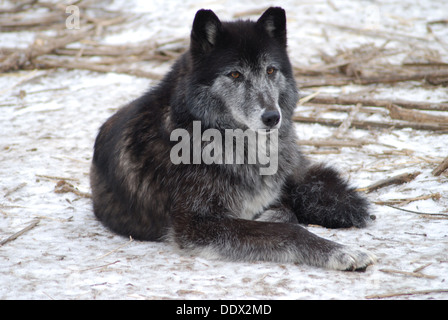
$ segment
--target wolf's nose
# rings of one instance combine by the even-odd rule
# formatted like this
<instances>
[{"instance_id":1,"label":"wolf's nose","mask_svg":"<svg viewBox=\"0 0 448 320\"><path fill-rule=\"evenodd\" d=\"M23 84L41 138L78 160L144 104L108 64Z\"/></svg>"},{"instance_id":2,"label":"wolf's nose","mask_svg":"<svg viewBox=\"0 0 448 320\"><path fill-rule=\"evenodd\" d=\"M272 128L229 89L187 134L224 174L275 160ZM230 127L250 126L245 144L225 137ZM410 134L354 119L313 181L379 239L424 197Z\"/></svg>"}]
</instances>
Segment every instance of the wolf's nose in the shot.
<instances>
[{"instance_id":1,"label":"wolf's nose","mask_svg":"<svg viewBox=\"0 0 448 320\"><path fill-rule=\"evenodd\" d=\"M280 120L280 113L277 111L267 111L263 113L261 117L262 121L267 127L271 127L271 128L278 124Z\"/></svg>"}]
</instances>

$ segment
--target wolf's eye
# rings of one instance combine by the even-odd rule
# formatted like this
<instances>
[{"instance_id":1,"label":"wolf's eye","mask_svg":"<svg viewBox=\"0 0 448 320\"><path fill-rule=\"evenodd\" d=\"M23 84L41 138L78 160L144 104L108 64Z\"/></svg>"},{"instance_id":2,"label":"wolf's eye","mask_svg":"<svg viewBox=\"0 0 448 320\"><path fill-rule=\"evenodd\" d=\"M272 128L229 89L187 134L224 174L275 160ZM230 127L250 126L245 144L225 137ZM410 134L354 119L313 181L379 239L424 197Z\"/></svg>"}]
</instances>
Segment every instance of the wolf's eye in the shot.
<instances>
[{"instance_id":1,"label":"wolf's eye","mask_svg":"<svg viewBox=\"0 0 448 320\"><path fill-rule=\"evenodd\" d=\"M238 72L236 71L234 71L229 74L232 78L237 79L242 75Z\"/></svg>"},{"instance_id":2,"label":"wolf's eye","mask_svg":"<svg viewBox=\"0 0 448 320\"><path fill-rule=\"evenodd\" d=\"M271 75L275 73L276 69L273 67L268 67L266 71L268 75Z\"/></svg>"}]
</instances>

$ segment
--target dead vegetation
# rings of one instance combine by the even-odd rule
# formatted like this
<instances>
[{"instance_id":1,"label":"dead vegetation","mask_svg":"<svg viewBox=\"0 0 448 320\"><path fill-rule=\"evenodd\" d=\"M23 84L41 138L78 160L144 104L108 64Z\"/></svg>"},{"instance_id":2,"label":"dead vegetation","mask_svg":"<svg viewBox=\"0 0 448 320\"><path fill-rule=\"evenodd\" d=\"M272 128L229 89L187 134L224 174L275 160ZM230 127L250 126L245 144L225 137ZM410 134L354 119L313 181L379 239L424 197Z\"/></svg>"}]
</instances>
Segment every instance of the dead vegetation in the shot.
<instances>
[{"instance_id":1,"label":"dead vegetation","mask_svg":"<svg viewBox=\"0 0 448 320\"><path fill-rule=\"evenodd\" d=\"M138 68L130 68L129 64L149 61L171 61L178 57L188 46L188 39L174 39L164 42L148 39L133 44L113 45L102 44L101 39L110 27L125 24L138 16L104 9L92 1L76 1L76 6L80 11L76 25L74 25L66 5L35 1L22 1L9 8L0 9L0 32L32 31L36 33L34 42L26 49L10 48L0 48L0 72L7 72L22 69L40 69L53 68L84 69L100 72L116 72L154 79L160 79L161 75L142 71ZM354 83L364 85L378 83L393 83L407 81L421 81L431 85L448 85L448 63L441 60L437 53L429 50L418 56L410 55L408 60L400 65L393 65L381 62L382 58L401 53L401 51L386 49L390 41L419 41L424 42L428 40L409 36L388 34L383 45L379 47L372 44L367 44L350 50L340 51L334 56L321 52L322 64L310 66L298 66L294 69L299 88L331 86L342 86ZM263 9L236 14L234 16L241 17L263 11ZM331 27L343 29L354 32L351 28L332 24L327 24ZM366 31L366 36L376 37L381 35ZM447 103L440 106L445 112L448 108ZM446 21L435 21L427 24L444 23ZM384 100L379 102L384 106Z\"/></svg>"},{"instance_id":2,"label":"dead vegetation","mask_svg":"<svg viewBox=\"0 0 448 320\"><path fill-rule=\"evenodd\" d=\"M329 27L374 38L385 39L381 46L369 44L346 50L341 50L334 54L320 53L321 63L310 66L296 66L293 71L299 87L308 91L303 91L294 120L303 123L315 123L336 128L331 136L318 140L302 140L298 143L309 148L307 153L340 153L342 148L362 148L368 145L383 145L376 139L356 139L346 133L355 128L372 132L383 130L390 132L394 129L411 128L415 130L423 130L444 139L448 129L448 102L414 101L376 97L372 92L371 84L393 86L403 82L413 81L421 86L435 87L448 86L448 62L442 59L438 53L429 49L405 52L408 56L399 64L390 64L386 58L404 52L388 48L391 42L426 44L428 39L393 33L380 33L333 24L325 24ZM43 75L35 70L73 69L88 70L96 72L116 72L156 80L164 76L147 69L151 62L173 62L188 46L188 38L163 40L147 39L136 43L115 45L106 44L101 41L106 34L113 33L137 16L125 13L110 11L92 1L78 1L74 4L83 12L79 17L79 29L68 29L66 23L70 13L66 13L66 5L34 0L15 1L13 6L0 9L0 32L34 32L34 41L24 48L0 47L0 75L23 70L32 70L24 81ZM448 159L421 158L414 156L414 150L390 148L373 156L377 159L399 157L408 159L409 163L419 166L423 163L431 167L433 176L445 179L448 172ZM362 192L371 193L386 187L403 185L416 179L421 172L410 168L409 172L390 176L358 190ZM90 198L91 194L80 191L75 185L80 182L69 177L36 175L37 178L46 179L56 183L53 192L73 194L80 198ZM439 193L430 193L422 191L418 196L374 201L375 204L389 206L397 209L415 201L428 200L438 201L445 196ZM321 93L320 88L331 86L345 86L350 84L365 86L364 90L337 96ZM447 291L447 289L434 290L413 290L366 296L365 299L378 299L409 295L420 295ZM380 272L402 276L432 279L435 276L423 274L419 268L410 272L392 269L381 269ZM0 246L7 244L39 225L41 217L32 221L22 229L1 241ZM447 213L428 213L406 210L427 219L447 219ZM20 183L15 187L4 191L3 198L7 199L20 189L25 187L27 183ZM236 18L263 12L263 9L235 13ZM427 25L428 31L436 24L448 25L448 20L431 21ZM132 238L127 242L97 259L102 258L133 242ZM198 291L179 290L178 294L182 296L191 293L203 293ZM379 165L369 170L385 170ZM343 117L332 118L335 112ZM300 111L306 107L307 116ZM0 209L9 207L0 204ZM444 39L435 39L442 43Z\"/></svg>"},{"instance_id":3,"label":"dead vegetation","mask_svg":"<svg viewBox=\"0 0 448 320\"><path fill-rule=\"evenodd\" d=\"M99 43L101 39L108 32L110 28L118 26L137 18L136 15L126 14L103 9L92 1L77 1L76 6L82 14L78 15L75 22L70 18L73 13L66 13L67 6L62 4L55 4L38 1L27 1L12 8L0 10L0 32L15 32L20 31L35 32L35 41L26 48L0 48L0 72L7 72L18 70L50 69L57 68L90 70L97 72L115 72L153 79L160 79L161 75L146 71L138 67L132 68L129 64L147 61L168 61L177 57L185 48L185 39L172 40L162 43L151 40L146 40L129 45L108 45ZM32 14L43 10L48 11L45 13ZM168 43L171 49L163 49Z\"/></svg>"},{"instance_id":4,"label":"dead vegetation","mask_svg":"<svg viewBox=\"0 0 448 320\"><path fill-rule=\"evenodd\" d=\"M438 52L429 49L407 52L407 58L400 64L389 64L385 58L404 53L400 50L387 48L390 42L425 44L429 40L408 35L359 30L347 26L325 23L327 27L336 28L346 32L362 34L367 37L385 39L381 46L366 44L353 49L339 50L334 56L320 52L322 63L310 66L296 66L294 72L299 87L314 91L304 94L298 105L313 109L312 116L305 116L299 111L293 116L296 122L320 124L337 128L333 136L323 140L303 140L299 144L316 147L316 152L337 152L344 147L361 148L366 145L379 142L348 138L346 132L351 128L370 130L388 130L406 128L430 131L440 135L448 132L448 102L439 103L422 101L365 97L363 92L334 96L319 93L319 88L329 86L384 84L391 85L400 82L417 81L426 86L448 86L448 62L442 60ZM121 27L138 16L104 9L93 1L78 1L74 3L81 12L74 29L68 29L73 21L66 5L33 0L15 2L12 7L0 9L0 32L26 31L35 33L34 41L26 48L0 48L0 74L20 70L41 70L58 68L91 70L97 72L114 72L158 80L163 76L145 69L147 62L169 62L177 58L188 47L188 39L172 39L165 41L149 39L130 44L111 45L102 43L101 39L116 26ZM447 169L448 163L446 159L433 169L434 176L439 176ZM344 120L329 118L325 114L336 112L348 114ZM78 192L72 185L64 184L56 192ZM240 17L262 12L263 9L234 14ZM381 187L384 180L364 189L370 192ZM446 20L428 22L428 32L434 24L447 24ZM380 121L367 119L371 114L378 114L382 117ZM404 182L412 180L416 174L406 173ZM396 182L394 177L390 177L385 182ZM435 39L443 44L441 39Z\"/></svg>"}]
</instances>

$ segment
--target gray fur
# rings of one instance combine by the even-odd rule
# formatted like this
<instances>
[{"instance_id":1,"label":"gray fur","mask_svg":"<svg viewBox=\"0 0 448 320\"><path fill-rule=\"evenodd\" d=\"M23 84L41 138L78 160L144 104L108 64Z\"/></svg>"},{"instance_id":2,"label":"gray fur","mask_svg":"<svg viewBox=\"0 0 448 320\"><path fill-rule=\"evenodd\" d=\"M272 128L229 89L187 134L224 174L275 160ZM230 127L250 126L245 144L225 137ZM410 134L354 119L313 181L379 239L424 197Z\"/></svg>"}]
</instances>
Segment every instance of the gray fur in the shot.
<instances>
[{"instance_id":1,"label":"gray fur","mask_svg":"<svg viewBox=\"0 0 448 320\"><path fill-rule=\"evenodd\" d=\"M299 224L318 223L328 227L364 227L368 219L368 204L334 170L324 166L312 165L301 153L296 143L297 139L291 118L298 99L298 94L286 50L286 21L284 11L279 8L269 8L257 22L243 21L221 23L214 13L208 10L200 10L197 14L193 26L190 49L176 63L161 83L146 94L121 109L102 125L96 141L91 170L91 182L94 212L98 219L116 233L142 240L167 241L181 249L210 258L246 261L256 260L305 263L316 266L344 270L363 269L375 261L374 256L357 249L352 249L316 236ZM200 131L225 134L226 130L247 130L268 129L262 133L256 133L258 141L265 143L268 155L277 157L278 163L272 174L260 175L260 170L270 165L244 155L242 164L192 162L194 155L188 155L189 164L170 162L171 151L176 142L169 139L173 130L180 129L189 134L186 143L195 146L194 121L201 121ZM266 124L261 118L266 111L277 111L280 117L278 123ZM204 152L220 143L209 138L200 141L199 152ZM248 153L255 145L248 143L243 146ZM228 74L237 71L241 76L236 79ZM222 148L215 148L220 152L230 152ZM268 150L268 143L276 147Z\"/></svg>"},{"instance_id":2,"label":"gray fur","mask_svg":"<svg viewBox=\"0 0 448 320\"><path fill-rule=\"evenodd\" d=\"M241 125L253 130L262 129L278 129L281 125L281 120L274 128L269 128L261 122L261 117L264 112L271 110L275 110L281 113L280 107L278 103L279 95L279 87L284 87L285 78L281 73L277 72L272 77L276 80L268 79L265 70L269 67L273 67L275 64L267 59L261 59L259 69L254 71L244 65L240 65L229 68L229 70L238 70L245 79L235 85L229 77L222 75L216 79L210 89L211 93L216 98L221 101L225 101L225 105L231 113L234 119Z\"/></svg>"}]
</instances>

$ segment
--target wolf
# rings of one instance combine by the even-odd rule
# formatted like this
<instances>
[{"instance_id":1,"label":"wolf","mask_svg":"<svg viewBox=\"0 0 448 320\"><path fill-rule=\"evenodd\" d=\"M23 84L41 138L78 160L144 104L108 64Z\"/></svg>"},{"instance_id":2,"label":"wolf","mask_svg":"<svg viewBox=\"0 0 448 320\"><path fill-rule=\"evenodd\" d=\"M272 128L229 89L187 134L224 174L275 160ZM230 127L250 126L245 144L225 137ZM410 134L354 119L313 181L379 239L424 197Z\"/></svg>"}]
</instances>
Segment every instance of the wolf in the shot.
<instances>
[{"instance_id":1,"label":"wolf","mask_svg":"<svg viewBox=\"0 0 448 320\"><path fill-rule=\"evenodd\" d=\"M368 201L356 192L336 170L326 165L313 163L303 156L297 144L297 138L292 117L298 98L298 92L287 50L286 14L282 8L272 7L265 11L257 21L245 20L222 22L213 11L201 9L197 12L193 22L189 48L175 63L160 83L140 97L120 109L101 126L95 142L90 174L94 215L113 232L139 240L165 241L190 254L230 261L267 261L299 263L337 270L363 270L376 261L374 254L327 240L308 231L305 224L317 224L329 228L365 227L370 219ZM278 164L274 173L261 175L259 169L264 165L258 162L233 163L177 162L171 161L172 149L178 142L170 134L177 129L189 133L187 142L194 148L193 124L199 121L201 134L211 129L225 134L225 130L257 131L257 137L267 140L275 133L277 137L275 148ZM251 147L246 138L244 151L248 152ZM207 147L202 139L199 149ZM214 152L228 152L218 148Z\"/></svg>"}]
</instances>

